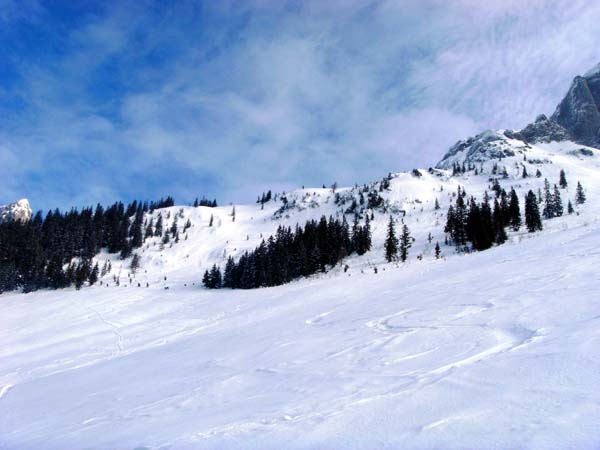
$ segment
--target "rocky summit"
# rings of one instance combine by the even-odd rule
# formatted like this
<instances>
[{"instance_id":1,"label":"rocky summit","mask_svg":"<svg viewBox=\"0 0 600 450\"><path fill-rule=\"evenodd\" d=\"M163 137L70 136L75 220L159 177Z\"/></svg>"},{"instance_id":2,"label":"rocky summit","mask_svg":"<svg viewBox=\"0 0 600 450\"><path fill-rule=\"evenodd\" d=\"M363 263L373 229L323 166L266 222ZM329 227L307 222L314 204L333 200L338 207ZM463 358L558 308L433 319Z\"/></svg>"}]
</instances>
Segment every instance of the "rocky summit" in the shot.
<instances>
[{"instance_id":1,"label":"rocky summit","mask_svg":"<svg viewBox=\"0 0 600 450\"><path fill-rule=\"evenodd\" d=\"M600 64L592 70L588 72L583 76L576 76L567 94L558 106L551 119L569 131L575 141L584 145L596 147L600 147Z\"/></svg>"},{"instance_id":2,"label":"rocky summit","mask_svg":"<svg viewBox=\"0 0 600 450\"><path fill-rule=\"evenodd\" d=\"M0 223L12 221L21 221L25 222L31 219L32 214L32 210L29 203L28 199L21 199L19 201L2 206L0 206Z\"/></svg>"}]
</instances>

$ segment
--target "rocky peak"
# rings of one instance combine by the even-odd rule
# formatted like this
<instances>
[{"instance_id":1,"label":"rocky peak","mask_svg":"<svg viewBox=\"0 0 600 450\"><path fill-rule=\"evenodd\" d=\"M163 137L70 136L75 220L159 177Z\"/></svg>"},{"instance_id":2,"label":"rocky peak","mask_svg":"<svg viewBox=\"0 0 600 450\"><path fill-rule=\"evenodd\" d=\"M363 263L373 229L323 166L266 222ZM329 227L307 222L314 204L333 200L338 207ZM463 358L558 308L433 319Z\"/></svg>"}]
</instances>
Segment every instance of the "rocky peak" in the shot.
<instances>
[{"instance_id":1,"label":"rocky peak","mask_svg":"<svg viewBox=\"0 0 600 450\"><path fill-rule=\"evenodd\" d=\"M488 130L473 137L459 141L453 146L449 150L436 167L442 169L450 169L454 163L459 163L474 164L492 160L496 160L515 155L514 149L508 141L506 135L499 131Z\"/></svg>"},{"instance_id":2,"label":"rocky peak","mask_svg":"<svg viewBox=\"0 0 600 450\"><path fill-rule=\"evenodd\" d=\"M18 201L7 205L0 206L0 223L12 221L20 221L25 222L31 219L32 214L32 210L29 203L28 199L22 199Z\"/></svg>"},{"instance_id":3,"label":"rocky peak","mask_svg":"<svg viewBox=\"0 0 600 450\"><path fill-rule=\"evenodd\" d=\"M567 94L558 106L551 119L569 131L575 141L581 144L592 146L600 148L600 64L593 69L589 71L583 76L579 76L575 77Z\"/></svg>"},{"instance_id":4,"label":"rocky peak","mask_svg":"<svg viewBox=\"0 0 600 450\"><path fill-rule=\"evenodd\" d=\"M519 139L531 144L571 140L572 138L568 130L563 127L553 120L542 114L536 118L535 122L528 125L520 131L512 134L512 137Z\"/></svg>"}]
</instances>

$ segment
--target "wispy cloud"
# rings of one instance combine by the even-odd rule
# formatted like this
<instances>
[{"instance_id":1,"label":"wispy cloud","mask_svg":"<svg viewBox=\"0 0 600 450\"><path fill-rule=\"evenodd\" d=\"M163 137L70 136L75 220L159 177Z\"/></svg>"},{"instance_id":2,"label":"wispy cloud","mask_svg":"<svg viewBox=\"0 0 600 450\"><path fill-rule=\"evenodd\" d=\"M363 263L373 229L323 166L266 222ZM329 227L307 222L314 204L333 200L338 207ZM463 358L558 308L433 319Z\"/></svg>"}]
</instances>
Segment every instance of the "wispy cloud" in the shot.
<instances>
[{"instance_id":1,"label":"wispy cloud","mask_svg":"<svg viewBox=\"0 0 600 450\"><path fill-rule=\"evenodd\" d=\"M0 126L0 163L16 176L0 181L0 201L26 195L42 207L174 194L182 202L204 192L227 201L250 201L263 189L367 181L391 171L433 165L454 141L487 127L522 127L539 112L551 113L572 78L600 60L597 44L600 37L600 7L583 1L479 2L473 0L451 1L332 1L277 2L264 0L251 2L120 2L110 9L100 6L80 9L32 7L30 16L1 15L7 25L0 38L8 41L32 33L32 45L21 44L18 52L4 54L12 67L9 76L0 79L0 110L7 119Z\"/></svg>"}]
</instances>

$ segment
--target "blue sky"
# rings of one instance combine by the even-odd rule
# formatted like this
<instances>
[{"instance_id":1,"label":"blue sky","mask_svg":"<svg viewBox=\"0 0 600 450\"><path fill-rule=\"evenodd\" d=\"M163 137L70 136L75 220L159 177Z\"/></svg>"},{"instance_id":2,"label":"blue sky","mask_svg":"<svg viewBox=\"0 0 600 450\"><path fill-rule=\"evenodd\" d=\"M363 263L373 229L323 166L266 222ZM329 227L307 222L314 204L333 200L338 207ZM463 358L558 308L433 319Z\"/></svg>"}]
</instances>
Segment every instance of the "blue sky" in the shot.
<instances>
[{"instance_id":1,"label":"blue sky","mask_svg":"<svg viewBox=\"0 0 600 450\"><path fill-rule=\"evenodd\" d=\"M265 189L283 190L306 185L361 183L382 177L387 172L434 165L453 142L487 128L521 128L539 113L551 114L574 76L600 62L600 3L581 1L378 0L234 1L73 1L0 0L0 204L27 196L36 210L171 195L180 203L191 202L196 195L216 196L222 203L252 201Z\"/></svg>"}]
</instances>

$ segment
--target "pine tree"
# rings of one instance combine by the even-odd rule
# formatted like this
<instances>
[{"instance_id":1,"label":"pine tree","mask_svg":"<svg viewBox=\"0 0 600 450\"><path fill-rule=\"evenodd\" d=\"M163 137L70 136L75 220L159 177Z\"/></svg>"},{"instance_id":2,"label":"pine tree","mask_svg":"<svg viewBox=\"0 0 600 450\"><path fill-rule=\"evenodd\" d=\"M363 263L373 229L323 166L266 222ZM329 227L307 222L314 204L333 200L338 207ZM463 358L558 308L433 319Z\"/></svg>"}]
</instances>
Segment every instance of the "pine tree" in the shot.
<instances>
[{"instance_id":1,"label":"pine tree","mask_svg":"<svg viewBox=\"0 0 600 450\"><path fill-rule=\"evenodd\" d=\"M496 198L494 201L494 206L492 214L492 219L494 234L494 242L499 245L503 244L507 239L505 228L505 224L501 208Z\"/></svg>"},{"instance_id":2,"label":"pine tree","mask_svg":"<svg viewBox=\"0 0 600 450\"><path fill-rule=\"evenodd\" d=\"M440 208L440 206L437 198L435 199L434 210L439 210Z\"/></svg>"},{"instance_id":3,"label":"pine tree","mask_svg":"<svg viewBox=\"0 0 600 450\"><path fill-rule=\"evenodd\" d=\"M584 190L580 182L578 180L576 191L576 196L575 201L577 205L585 204L586 200L586 196L584 192Z\"/></svg>"},{"instance_id":4,"label":"pine tree","mask_svg":"<svg viewBox=\"0 0 600 450\"><path fill-rule=\"evenodd\" d=\"M397 237L395 233L395 229L394 220L392 216L390 216L387 233L387 236L384 245L385 253L385 257L388 262L393 261L397 259L398 251L398 246L399 242Z\"/></svg>"},{"instance_id":5,"label":"pine tree","mask_svg":"<svg viewBox=\"0 0 600 450\"><path fill-rule=\"evenodd\" d=\"M156 224L155 229L154 235L158 237L162 237L163 229L163 219L162 214L159 214Z\"/></svg>"},{"instance_id":6,"label":"pine tree","mask_svg":"<svg viewBox=\"0 0 600 450\"><path fill-rule=\"evenodd\" d=\"M88 278L88 279L90 286L94 285L98 280L99 271L99 267L97 261L96 263L93 267Z\"/></svg>"},{"instance_id":7,"label":"pine tree","mask_svg":"<svg viewBox=\"0 0 600 450\"><path fill-rule=\"evenodd\" d=\"M132 225L132 241L131 243L134 248L140 248L143 244L143 210L140 208L136 214L134 221Z\"/></svg>"},{"instance_id":8,"label":"pine tree","mask_svg":"<svg viewBox=\"0 0 600 450\"><path fill-rule=\"evenodd\" d=\"M514 231L518 231L521 225L521 219L519 201L516 191L512 187L511 189L509 206L510 224Z\"/></svg>"},{"instance_id":9,"label":"pine tree","mask_svg":"<svg viewBox=\"0 0 600 450\"><path fill-rule=\"evenodd\" d=\"M140 266L140 258L138 254L139 253L134 253L130 265L131 272L135 274L139 268Z\"/></svg>"},{"instance_id":10,"label":"pine tree","mask_svg":"<svg viewBox=\"0 0 600 450\"><path fill-rule=\"evenodd\" d=\"M546 178L544 181L544 203L543 216L547 219L555 217L555 213L554 209L555 203L551 192L549 183Z\"/></svg>"},{"instance_id":11,"label":"pine tree","mask_svg":"<svg viewBox=\"0 0 600 450\"><path fill-rule=\"evenodd\" d=\"M535 194L530 190L527 194L525 198L525 218L526 226L529 232L534 232L538 230L542 230L542 222L539 210L538 203L537 199Z\"/></svg>"},{"instance_id":12,"label":"pine tree","mask_svg":"<svg viewBox=\"0 0 600 450\"><path fill-rule=\"evenodd\" d=\"M235 286L234 271L235 273L235 263L232 257L229 256L226 263L224 272L223 277L223 287L228 288L234 288Z\"/></svg>"},{"instance_id":13,"label":"pine tree","mask_svg":"<svg viewBox=\"0 0 600 450\"><path fill-rule=\"evenodd\" d=\"M563 215L564 210L563 206L562 201L558 187L554 184L554 191L552 201L553 199L553 207L554 215L555 217L559 217Z\"/></svg>"},{"instance_id":14,"label":"pine tree","mask_svg":"<svg viewBox=\"0 0 600 450\"><path fill-rule=\"evenodd\" d=\"M218 289L222 287L222 277L220 269L215 265L213 265L213 266L210 273L211 284L211 288L214 289Z\"/></svg>"},{"instance_id":15,"label":"pine tree","mask_svg":"<svg viewBox=\"0 0 600 450\"><path fill-rule=\"evenodd\" d=\"M568 185L566 178L566 176L564 170L561 169L560 171L559 180L559 184L561 188L565 189Z\"/></svg>"},{"instance_id":16,"label":"pine tree","mask_svg":"<svg viewBox=\"0 0 600 450\"><path fill-rule=\"evenodd\" d=\"M152 237L154 235L153 224L153 218L151 218L146 228L144 238L145 239Z\"/></svg>"},{"instance_id":17,"label":"pine tree","mask_svg":"<svg viewBox=\"0 0 600 450\"><path fill-rule=\"evenodd\" d=\"M435 251L435 258L438 259L440 258L441 254L441 249L439 243L440 242L436 242Z\"/></svg>"},{"instance_id":18,"label":"pine tree","mask_svg":"<svg viewBox=\"0 0 600 450\"><path fill-rule=\"evenodd\" d=\"M171 236L174 238L177 233L178 227L178 221L177 216L174 216L174 218L171 226L170 229Z\"/></svg>"},{"instance_id":19,"label":"pine tree","mask_svg":"<svg viewBox=\"0 0 600 450\"><path fill-rule=\"evenodd\" d=\"M568 203L567 208L568 214L572 214L574 213L574 209L571 200L568 200Z\"/></svg>"},{"instance_id":20,"label":"pine tree","mask_svg":"<svg viewBox=\"0 0 600 450\"><path fill-rule=\"evenodd\" d=\"M528 176L527 169L526 171L526 166L523 166L522 174L522 178L527 178Z\"/></svg>"},{"instance_id":21,"label":"pine tree","mask_svg":"<svg viewBox=\"0 0 600 450\"><path fill-rule=\"evenodd\" d=\"M402 228L402 232L400 238L400 258L402 262L406 261L408 257L408 252L412 244L412 238L410 234L409 229L405 223Z\"/></svg>"}]
</instances>

